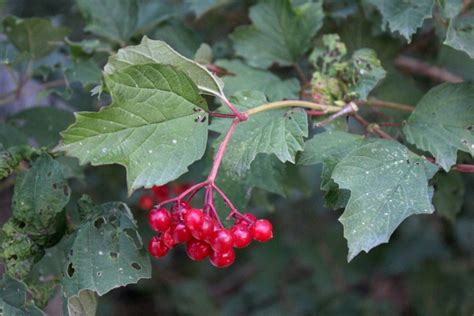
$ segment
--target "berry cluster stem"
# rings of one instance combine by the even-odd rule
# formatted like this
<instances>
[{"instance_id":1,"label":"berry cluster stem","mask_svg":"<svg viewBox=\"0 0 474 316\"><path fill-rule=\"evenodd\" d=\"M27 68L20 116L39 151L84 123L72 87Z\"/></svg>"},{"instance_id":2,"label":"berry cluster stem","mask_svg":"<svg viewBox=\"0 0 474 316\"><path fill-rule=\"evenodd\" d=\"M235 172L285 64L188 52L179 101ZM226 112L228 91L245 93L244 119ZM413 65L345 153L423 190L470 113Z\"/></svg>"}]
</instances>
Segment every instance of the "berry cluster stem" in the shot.
<instances>
[{"instance_id":1,"label":"berry cluster stem","mask_svg":"<svg viewBox=\"0 0 474 316\"><path fill-rule=\"evenodd\" d=\"M207 180L209 183L213 184L217 175L221 162L227 146L236 127L240 121L238 118L233 120L231 125L228 130L221 144L220 144L214 160L212 168Z\"/></svg>"}]
</instances>

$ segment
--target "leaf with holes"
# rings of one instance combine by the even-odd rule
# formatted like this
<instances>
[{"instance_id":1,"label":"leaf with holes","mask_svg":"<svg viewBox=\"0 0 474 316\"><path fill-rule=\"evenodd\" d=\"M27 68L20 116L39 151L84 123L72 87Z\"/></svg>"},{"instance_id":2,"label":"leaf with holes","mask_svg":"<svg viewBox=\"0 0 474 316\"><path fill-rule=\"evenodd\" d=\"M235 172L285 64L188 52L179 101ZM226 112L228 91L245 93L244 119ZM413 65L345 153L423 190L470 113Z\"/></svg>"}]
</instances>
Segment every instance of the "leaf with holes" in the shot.
<instances>
[{"instance_id":1,"label":"leaf with holes","mask_svg":"<svg viewBox=\"0 0 474 316\"><path fill-rule=\"evenodd\" d=\"M255 67L264 68L268 68L273 62L283 66L291 65L299 60L304 53L310 48L312 39L316 32L321 28L324 16L322 8L322 1L310 2L300 5L291 4L290 0L266 0L257 4L250 9L250 18L253 23L251 26L240 26L231 35L232 40L237 54L245 58L248 64Z\"/></svg>"},{"instance_id":2,"label":"leaf with holes","mask_svg":"<svg viewBox=\"0 0 474 316\"><path fill-rule=\"evenodd\" d=\"M91 290L102 295L115 288L137 282L141 279L151 277L151 271L150 260L145 250L141 239L137 231L137 225L130 210L124 203L114 202L97 206L87 220L83 222L75 232L74 240L67 259L62 285L66 297L77 296L81 290Z\"/></svg>"},{"instance_id":3,"label":"leaf with holes","mask_svg":"<svg viewBox=\"0 0 474 316\"><path fill-rule=\"evenodd\" d=\"M412 113L403 129L404 134L409 142L415 145L420 149L427 151L433 154L437 162L444 170L448 171L452 165L456 164L457 151L464 151L474 156L474 84L468 83L455 84L445 83L430 90L419 102L414 112Z\"/></svg>"},{"instance_id":4,"label":"leaf with holes","mask_svg":"<svg viewBox=\"0 0 474 316\"><path fill-rule=\"evenodd\" d=\"M383 18L384 23L388 23L389 27L392 32L397 32L409 41L418 28L422 26L424 20L431 17L435 0L410 0L406 1L398 0L369 0L370 3L377 7Z\"/></svg>"},{"instance_id":5,"label":"leaf with holes","mask_svg":"<svg viewBox=\"0 0 474 316\"><path fill-rule=\"evenodd\" d=\"M250 168L251 164L259 153L275 154L282 163L288 161L294 163L296 152L303 150L303 138L308 136L308 120L305 112L301 109L279 109L262 113L255 114L248 121L242 122L237 127L230 141L223 159L224 162L228 167L239 175L245 174ZM231 100L238 110L242 112L267 102L263 93L256 91L242 91L233 96ZM217 120L211 125L211 129L222 134L228 129L230 122L223 120ZM223 134L218 141L222 140Z\"/></svg>"},{"instance_id":6,"label":"leaf with holes","mask_svg":"<svg viewBox=\"0 0 474 316\"><path fill-rule=\"evenodd\" d=\"M464 17L458 17L451 19L444 44L448 45L458 50L464 51L466 53L472 58L474 58L474 19L472 15Z\"/></svg>"},{"instance_id":7,"label":"leaf with holes","mask_svg":"<svg viewBox=\"0 0 474 316\"><path fill-rule=\"evenodd\" d=\"M206 101L198 94L198 89L186 74L172 66L153 64L146 64L126 67L105 77L105 81L112 95L113 103L97 112L76 112L76 122L62 133L64 143L56 148L80 159L81 163L90 162L94 165L118 163L126 167L129 193L140 187L149 187L168 183L187 171L188 166L203 156L206 146L208 130Z\"/></svg>"},{"instance_id":8,"label":"leaf with holes","mask_svg":"<svg viewBox=\"0 0 474 316\"><path fill-rule=\"evenodd\" d=\"M343 189L350 190L351 194L346 209L339 219L344 227L344 235L348 242L349 250L348 259L350 260L362 251L367 252L374 247L382 243L388 242L391 235L401 222L411 215L416 214L428 214L434 211L431 201L433 191L428 185L428 180L434 176L438 168L423 158L412 153L404 146L394 141L376 140L367 143L352 151L335 166L331 178Z\"/></svg>"},{"instance_id":9,"label":"leaf with holes","mask_svg":"<svg viewBox=\"0 0 474 316\"><path fill-rule=\"evenodd\" d=\"M30 316L40 316L45 315L42 311L33 304L29 298L30 294L28 293L27 288L25 284L10 277L5 273L0 281L0 315Z\"/></svg>"},{"instance_id":10,"label":"leaf with holes","mask_svg":"<svg viewBox=\"0 0 474 316\"><path fill-rule=\"evenodd\" d=\"M350 90L357 94L360 99L365 100L369 94L384 77L385 77L386 73L382 66L374 50L368 49L360 49L355 51L351 58L353 65L355 78L354 83L350 85Z\"/></svg>"},{"instance_id":11,"label":"leaf with holes","mask_svg":"<svg viewBox=\"0 0 474 316\"><path fill-rule=\"evenodd\" d=\"M131 65L136 65L152 63L171 65L188 75L202 93L216 95L222 95L223 86L219 78L213 75L202 65L181 55L163 41L152 40L145 36L139 45L126 47L119 50L115 56L110 57L104 69L105 74L110 75L122 69Z\"/></svg>"},{"instance_id":12,"label":"leaf with holes","mask_svg":"<svg viewBox=\"0 0 474 316\"><path fill-rule=\"evenodd\" d=\"M35 160L29 170L18 175L14 191L12 206L13 215L16 220L24 224L24 230L31 236L42 239L51 237L58 229L57 225L60 225L64 219L61 213L68 202L70 197L70 189L63 174L61 165L48 155L44 154Z\"/></svg>"},{"instance_id":13,"label":"leaf with holes","mask_svg":"<svg viewBox=\"0 0 474 316\"><path fill-rule=\"evenodd\" d=\"M136 31L138 22L138 9L137 0L103 0L99 1L91 0L75 0L82 14L87 22L86 30L115 42L120 43L126 43Z\"/></svg>"},{"instance_id":14,"label":"leaf with holes","mask_svg":"<svg viewBox=\"0 0 474 316\"><path fill-rule=\"evenodd\" d=\"M298 160L298 164L305 165L323 164L323 168L321 182L321 190L326 191L325 198L326 206L330 207L335 209L345 207L350 196L349 191L339 189L338 185L331 179L332 172L338 163L353 150L362 145L364 138L361 136L339 131L329 131L316 135L305 143L304 150Z\"/></svg>"},{"instance_id":15,"label":"leaf with holes","mask_svg":"<svg viewBox=\"0 0 474 316\"><path fill-rule=\"evenodd\" d=\"M58 45L54 42L62 41L69 32L68 28L58 27L53 27L50 21L46 19L40 18L17 19L17 18L10 16L3 20L3 29L5 34L15 47L21 52L25 53L28 58L37 59L45 56L51 53Z\"/></svg>"},{"instance_id":16,"label":"leaf with holes","mask_svg":"<svg viewBox=\"0 0 474 316\"><path fill-rule=\"evenodd\" d=\"M255 90L263 92L270 101L276 101L284 99L294 99L298 98L300 89L299 81L295 78L283 80L274 74L270 72L248 66L238 59L232 60L219 60L214 64L225 69L230 73L223 78L225 85L225 91L227 95L232 95L241 90L246 90L250 87Z\"/></svg>"}]
</instances>

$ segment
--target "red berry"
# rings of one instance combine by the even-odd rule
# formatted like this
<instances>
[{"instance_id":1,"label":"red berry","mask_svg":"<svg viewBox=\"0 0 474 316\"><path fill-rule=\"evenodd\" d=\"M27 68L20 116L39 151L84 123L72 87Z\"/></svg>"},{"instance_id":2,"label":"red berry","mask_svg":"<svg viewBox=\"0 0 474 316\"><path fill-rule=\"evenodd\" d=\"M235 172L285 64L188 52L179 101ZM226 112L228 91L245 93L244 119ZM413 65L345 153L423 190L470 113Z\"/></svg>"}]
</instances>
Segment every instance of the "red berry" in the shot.
<instances>
[{"instance_id":1,"label":"red berry","mask_svg":"<svg viewBox=\"0 0 474 316\"><path fill-rule=\"evenodd\" d=\"M176 244L176 243L172 235L171 230L172 229L168 229L162 234L161 238L164 244L169 248L173 248Z\"/></svg>"},{"instance_id":2,"label":"red berry","mask_svg":"<svg viewBox=\"0 0 474 316\"><path fill-rule=\"evenodd\" d=\"M236 223L236 225L242 225L251 226L257 219L257 217L251 213L245 213L242 218L239 219Z\"/></svg>"},{"instance_id":3,"label":"red berry","mask_svg":"<svg viewBox=\"0 0 474 316\"><path fill-rule=\"evenodd\" d=\"M150 212L148 218L150 226L156 231L159 231L164 232L170 227L172 219L171 215L166 209L162 208L158 208L151 211Z\"/></svg>"},{"instance_id":4,"label":"red berry","mask_svg":"<svg viewBox=\"0 0 474 316\"><path fill-rule=\"evenodd\" d=\"M148 210L152 208L154 204L154 200L152 196L148 195L144 194L146 195L142 195L139 199L139 207L144 210Z\"/></svg>"},{"instance_id":5,"label":"red berry","mask_svg":"<svg viewBox=\"0 0 474 316\"><path fill-rule=\"evenodd\" d=\"M201 210L195 209L189 209L184 216L184 222L186 225L191 231L191 232L200 228L204 221L204 215Z\"/></svg>"},{"instance_id":6,"label":"red berry","mask_svg":"<svg viewBox=\"0 0 474 316\"><path fill-rule=\"evenodd\" d=\"M248 246L251 242L253 237L248 227L244 225L236 225L231 228L231 231L233 235L233 242L234 240L233 246L237 248L243 248Z\"/></svg>"},{"instance_id":7,"label":"red berry","mask_svg":"<svg viewBox=\"0 0 474 316\"><path fill-rule=\"evenodd\" d=\"M206 214L204 217L202 224L196 229L191 231L191 235L192 234L194 238L201 240L209 241L212 237L214 233L215 229L215 227L214 222L212 218Z\"/></svg>"},{"instance_id":8,"label":"red berry","mask_svg":"<svg viewBox=\"0 0 474 316\"><path fill-rule=\"evenodd\" d=\"M152 189L151 189L158 201L161 202L169 198L169 190L168 186L164 185L160 186L153 186Z\"/></svg>"},{"instance_id":9,"label":"red berry","mask_svg":"<svg viewBox=\"0 0 474 316\"><path fill-rule=\"evenodd\" d=\"M175 243L179 243L186 242L190 240L192 236L188 229L184 223L178 223L178 224L171 226L171 233L175 242Z\"/></svg>"},{"instance_id":10,"label":"red berry","mask_svg":"<svg viewBox=\"0 0 474 316\"><path fill-rule=\"evenodd\" d=\"M272 229L272 225L268 220L264 219L259 219L261 220L258 220L251 226L250 231L252 234L254 239L260 242L265 242L269 240L273 237Z\"/></svg>"},{"instance_id":11,"label":"red berry","mask_svg":"<svg viewBox=\"0 0 474 316\"><path fill-rule=\"evenodd\" d=\"M233 263L234 263L236 255L235 256L235 252L232 248L228 250L223 252L214 252L211 254L210 261L212 265L218 268L224 268L229 266Z\"/></svg>"},{"instance_id":12,"label":"red berry","mask_svg":"<svg viewBox=\"0 0 474 316\"><path fill-rule=\"evenodd\" d=\"M210 255L212 250L209 244L203 241L198 240L194 239L192 239L186 243L186 251L189 258L196 261L202 260Z\"/></svg>"},{"instance_id":13,"label":"red berry","mask_svg":"<svg viewBox=\"0 0 474 316\"><path fill-rule=\"evenodd\" d=\"M150 239L150 240L148 244L148 249L150 254L155 257L162 257L166 255L168 253L169 249L163 242L159 237L155 236Z\"/></svg>"},{"instance_id":14,"label":"red berry","mask_svg":"<svg viewBox=\"0 0 474 316\"><path fill-rule=\"evenodd\" d=\"M211 240L211 246L214 251L219 252L224 252L232 248L233 247L234 239L232 234L229 230L225 229L221 229L215 233Z\"/></svg>"}]
</instances>

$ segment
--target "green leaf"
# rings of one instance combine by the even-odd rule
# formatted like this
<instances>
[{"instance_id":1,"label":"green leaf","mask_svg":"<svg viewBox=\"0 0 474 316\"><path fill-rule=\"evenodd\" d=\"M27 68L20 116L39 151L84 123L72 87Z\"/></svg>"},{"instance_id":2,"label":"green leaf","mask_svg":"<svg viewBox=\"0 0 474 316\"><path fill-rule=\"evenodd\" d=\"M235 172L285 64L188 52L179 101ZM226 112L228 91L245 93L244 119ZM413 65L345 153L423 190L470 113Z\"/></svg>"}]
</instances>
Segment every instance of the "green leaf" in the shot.
<instances>
[{"instance_id":1,"label":"green leaf","mask_svg":"<svg viewBox=\"0 0 474 316\"><path fill-rule=\"evenodd\" d=\"M259 3L250 9L250 18L253 23L251 26L242 26L236 29L231 35L232 40L237 54L245 58L248 64L255 67L264 68L268 68L273 62L283 66L291 65L299 60L304 53L310 48L312 38L322 26L324 16L322 8L322 1L314 2L308 2L299 6L293 5L287 0L267 0Z\"/></svg>"},{"instance_id":2,"label":"green leaf","mask_svg":"<svg viewBox=\"0 0 474 316\"><path fill-rule=\"evenodd\" d=\"M87 23L85 30L118 43L126 43L135 32L137 27L138 17L138 6L136 0L104 0L100 1L90 0L75 0L78 6Z\"/></svg>"},{"instance_id":3,"label":"green leaf","mask_svg":"<svg viewBox=\"0 0 474 316\"><path fill-rule=\"evenodd\" d=\"M328 131L317 135L305 143L304 150L298 160L298 164L303 165L312 165L322 163L323 167L321 183L321 190L326 191L325 198L326 202L326 206L337 209L343 207L347 204L349 197L349 192L346 190L340 190L337 184L331 178L332 173L336 165L353 150L361 145L365 139L361 136L339 131Z\"/></svg>"},{"instance_id":4,"label":"green leaf","mask_svg":"<svg viewBox=\"0 0 474 316\"><path fill-rule=\"evenodd\" d=\"M270 101L278 101L284 99L296 99L299 95L300 85L298 80L294 78L283 80L271 72L251 67L236 59L233 60L218 60L215 64L220 67L225 68L230 74L224 77L225 88L224 90L227 95L233 95L238 91L251 89L262 91Z\"/></svg>"},{"instance_id":5,"label":"green leaf","mask_svg":"<svg viewBox=\"0 0 474 316\"><path fill-rule=\"evenodd\" d=\"M433 198L433 203L437 212L446 218L453 222L463 206L465 189L463 179L459 172L452 172L448 173L438 173L434 178L434 184L435 192Z\"/></svg>"},{"instance_id":6,"label":"green leaf","mask_svg":"<svg viewBox=\"0 0 474 316\"><path fill-rule=\"evenodd\" d=\"M70 316L95 316L97 308L98 301L97 296L94 291L87 290L83 290L77 296L73 296L67 300L67 309Z\"/></svg>"},{"instance_id":7,"label":"green leaf","mask_svg":"<svg viewBox=\"0 0 474 316\"><path fill-rule=\"evenodd\" d=\"M55 224L62 221L58 217L69 200L70 194L70 189L62 173L61 165L48 155L43 154L33 162L31 167L28 171L18 175L15 186L12 204L12 211L15 219L26 224L25 229L31 236L50 236L56 232L57 228Z\"/></svg>"},{"instance_id":8,"label":"green leaf","mask_svg":"<svg viewBox=\"0 0 474 316\"><path fill-rule=\"evenodd\" d=\"M458 17L451 19L444 44L448 45L454 48L465 52L472 58L474 58L474 19L472 15L464 17Z\"/></svg>"},{"instance_id":9,"label":"green leaf","mask_svg":"<svg viewBox=\"0 0 474 316\"><path fill-rule=\"evenodd\" d=\"M348 259L350 260L362 251L368 251L379 244L387 242L393 232L402 221L412 214L426 214L431 213L435 210L431 204L432 191L428 186L428 181L436 173L438 168L423 158L412 153L404 146L394 141L380 140L375 140L361 146L352 151L336 165L332 174L332 178L340 187L352 191L347 207L339 220L344 225L344 235L348 242L349 250Z\"/></svg>"},{"instance_id":10,"label":"green leaf","mask_svg":"<svg viewBox=\"0 0 474 316\"><path fill-rule=\"evenodd\" d=\"M73 113L60 109L52 107L34 107L22 111L9 118L8 122L18 128L19 130L30 138L35 140L38 145L41 146L56 145L60 139L59 132L63 130L73 122Z\"/></svg>"},{"instance_id":11,"label":"green leaf","mask_svg":"<svg viewBox=\"0 0 474 316\"><path fill-rule=\"evenodd\" d=\"M203 156L206 146L208 130L207 115L202 109L207 109L206 101L198 94L198 89L186 74L168 65L146 64L130 66L105 77L105 81L112 95L113 103L97 112L76 112L76 122L62 133L64 143L55 150L65 151L70 155L78 158L83 163L90 162L94 165L119 163L126 168L129 193L140 187L149 187L168 183L186 172L189 165Z\"/></svg>"},{"instance_id":12,"label":"green leaf","mask_svg":"<svg viewBox=\"0 0 474 316\"><path fill-rule=\"evenodd\" d=\"M306 114L302 109L279 109L254 115L248 120L239 124L230 140L223 160L228 164L229 168L241 176L250 169L251 164L259 153L275 154L280 161L284 162L288 161L294 163L296 152L303 150L303 138L308 136L308 122ZM267 102L263 93L256 91L241 91L231 98L231 102L235 105L238 110L244 111ZM228 128L229 124L228 120L216 120L210 127L215 131L224 134ZM222 141L223 137L222 134L218 141Z\"/></svg>"},{"instance_id":13,"label":"green leaf","mask_svg":"<svg viewBox=\"0 0 474 316\"><path fill-rule=\"evenodd\" d=\"M219 79L213 75L203 66L179 54L164 42L160 41L152 40L145 36L139 45L126 47L119 50L115 56L110 57L108 62L104 69L105 73L109 75L114 73L121 69L131 65L154 63L171 65L187 74L200 90L205 93L216 95L222 95L222 85Z\"/></svg>"},{"instance_id":14,"label":"green leaf","mask_svg":"<svg viewBox=\"0 0 474 316\"><path fill-rule=\"evenodd\" d=\"M351 60L353 64L356 79L354 83L350 86L350 89L357 94L360 99L365 100L378 83L381 80L385 77L386 73L381 65L380 61L377 57L376 53L371 49L359 49L353 53Z\"/></svg>"},{"instance_id":15,"label":"green leaf","mask_svg":"<svg viewBox=\"0 0 474 316\"><path fill-rule=\"evenodd\" d=\"M412 113L403 129L408 141L423 150L428 151L433 154L437 162L444 170L448 171L452 165L456 164L456 158L458 149L474 156L474 85L469 83L454 84L446 83L438 86L430 90L419 102L414 112Z\"/></svg>"},{"instance_id":16,"label":"green leaf","mask_svg":"<svg viewBox=\"0 0 474 316\"><path fill-rule=\"evenodd\" d=\"M234 0L186 0L186 2L190 8L195 14L197 18L199 18L206 13L211 10L215 9L219 7L227 4L233 1Z\"/></svg>"},{"instance_id":17,"label":"green leaf","mask_svg":"<svg viewBox=\"0 0 474 316\"><path fill-rule=\"evenodd\" d=\"M36 307L32 301L28 298L29 294L25 285L22 283L4 274L2 279L0 281L0 315L30 316L45 315L40 309Z\"/></svg>"},{"instance_id":18,"label":"green leaf","mask_svg":"<svg viewBox=\"0 0 474 316\"><path fill-rule=\"evenodd\" d=\"M368 0L368 2L376 6L382 15L384 23L388 23L389 27L392 32L397 32L404 37L410 42L412 36L417 30L423 24L424 20L431 17L435 0Z\"/></svg>"},{"instance_id":19,"label":"green leaf","mask_svg":"<svg viewBox=\"0 0 474 316\"><path fill-rule=\"evenodd\" d=\"M7 149L14 146L23 145L27 143L27 137L21 131L14 127L8 124L0 123L0 144L2 144L5 149Z\"/></svg>"},{"instance_id":20,"label":"green leaf","mask_svg":"<svg viewBox=\"0 0 474 316\"><path fill-rule=\"evenodd\" d=\"M3 20L3 26L5 34L13 45L20 51L27 54L28 58L37 59L43 57L51 53L58 45L54 42L62 41L69 32L68 28L58 27L53 27L49 20L41 18L36 18L20 19L10 16Z\"/></svg>"},{"instance_id":21,"label":"green leaf","mask_svg":"<svg viewBox=\"0 0 474 316\"><path fill-rule=\"evenodd\" d=\"M290 174L286 164L282 163L275 155L263 154L259 154L252 163L251 168L246 182L246 186L257 187L276 194L286 197L289 189L288 186L288 181Z\"/></svg>"},{"instance_id":22,"label":"green leaf","mask_svg":"<svg viewBox=\"0 0 474 316\"><path fill-rule=\"evenodd\" d=\"M93 59L89 58L90 59L80 59L74 60L71 64L65 71L65 75L69 83L76 82L80 82L83 86L88 87L95 84L99 83L101 79L101 70L97 64Z\"/></svg>"},{"instance_id":23,"label":"green leaf","mask_svg":"<svg viewBox=\"0 0 474 316\"><path fill-rule=\"evenodd\" d=\"M440 12L444 18L450 19L453 18L458 15L463 7L463 0L440 0L438 4L440 7Z\"/></svg>"},{"instance_id":24,"label":"green leaf","mask_svg":"<svg viewBox=\"0 0 474 316\"><path fill-rule=\"evenodd\" d=\"M152 37L160 40L167 43L171 47L176 51L187 58L192 58L195 52L199 47L201 43L201 39L197 32L185 25L183 21L174 19L162 24L157 28L155 30Z\"/></svg>"},{"instance_id":25,"label":"green leaf","mask_svg":"<svg viewBox=\"0 0 474 316\"><path fill-rule=\"evenodd\" d=\"M150 261L137 230L137 225L129 209L124 203L113 202L97 206L93 215L77 229L72 246L69 252L68 260L62 281L63 289L66 297L77 296L82 290L90 290L102 295L115 288L138 282L141 278L151 278L151 268Z\"/></svg>"}]
</instances>

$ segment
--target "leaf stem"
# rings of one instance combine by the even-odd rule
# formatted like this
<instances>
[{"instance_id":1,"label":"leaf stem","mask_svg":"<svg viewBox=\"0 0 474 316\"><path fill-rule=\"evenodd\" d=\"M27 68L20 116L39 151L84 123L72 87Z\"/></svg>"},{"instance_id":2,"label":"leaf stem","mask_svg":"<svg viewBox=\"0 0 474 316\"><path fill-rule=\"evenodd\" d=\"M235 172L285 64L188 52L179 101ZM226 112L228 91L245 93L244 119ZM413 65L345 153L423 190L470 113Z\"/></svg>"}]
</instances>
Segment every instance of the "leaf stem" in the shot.
<instances>
[{"instance_id":1,"label":"leaf stem","mask_svg":"<svg viewBox=\"0 0 474 316\"><path fill-rule=\"evenodd\" d=\"M353 102L351 102L346 105L339 111L335 113L329 117L320 122L316 124L317 127L321 127L330 122L340 117L348 114L355 113L358 111L358 106Z\"/></svg>"},{"instance_id":2,"label":"leaf stem","mask_svg":"<svg viewBox=\"0 0 474 316\"><path fill-rule=\"evenodd\" d=\"M288 107L301 107L310 109L315 110L321 110L327 113L333 113L341 111L341 107L320 104L307 101L299 100L286 100L284 101L280 101L268 103L258 106L249 110L245 112L248 116L254 115L258 113L263 112L270 110Z\"/></svg>"}]
</instances>

